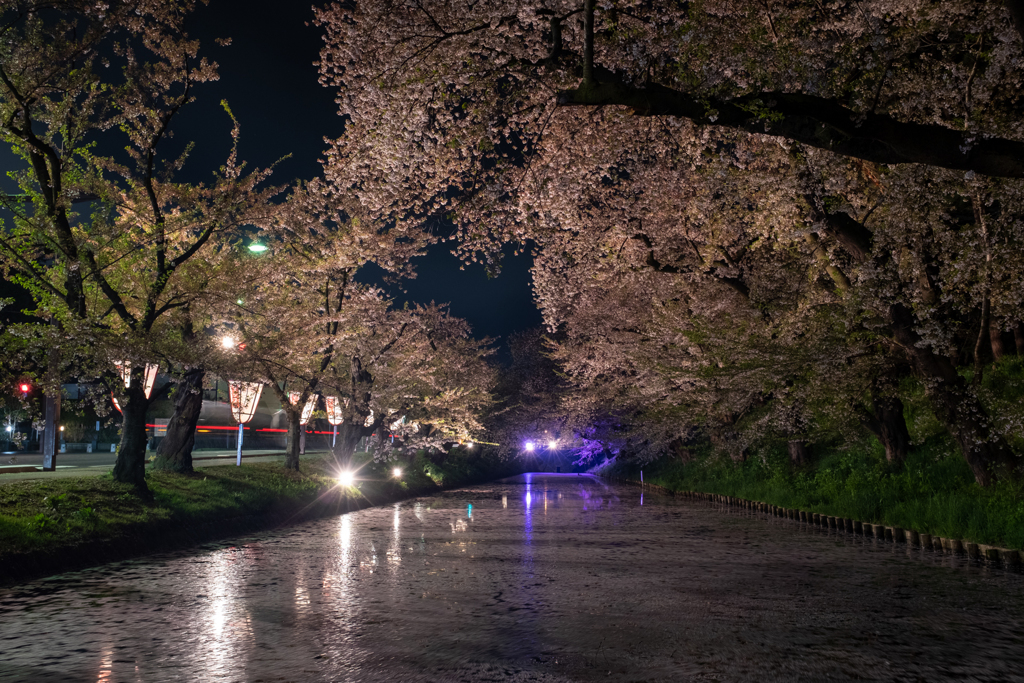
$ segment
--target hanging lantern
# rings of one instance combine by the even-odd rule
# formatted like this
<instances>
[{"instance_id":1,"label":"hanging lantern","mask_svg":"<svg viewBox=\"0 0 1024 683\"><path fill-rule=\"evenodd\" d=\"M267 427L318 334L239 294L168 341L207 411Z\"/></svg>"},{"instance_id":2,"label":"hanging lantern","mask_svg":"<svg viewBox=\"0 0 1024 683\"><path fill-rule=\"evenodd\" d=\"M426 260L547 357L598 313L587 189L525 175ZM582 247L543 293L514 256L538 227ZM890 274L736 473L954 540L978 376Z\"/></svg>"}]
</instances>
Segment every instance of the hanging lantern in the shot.
<instances>
[{"instance_id":1,"label":"hanging lantern","mask_svg":"<svg viewBox=\"0 0 1024 683\"><path fill-rule=\"evenodd\" d=\"M338 427L343 421L342 400L347 407L348 400L333 396L325 396L325 402L328 422L333 426L332 449L335 447Z\"/></svg>"},{"instance_id":2,"label":"hanging lantern","mask_svg":"<svg viewBox=\"0 0 1024 683\"><path fill-rule=\"evenodd\" d=\"M146 399L150 398L157 374L159 369L159 365L147 363L145 367L144 376L144 391ZM114 361L115 366L124 383L125 388L129 388L131 383L131 361ZM119 412L123 412L116 397L112 395L113 403L115 407Z\"/></svg>"},{"instance_id":3,"label":"hanging lantern","mask_svg":"<svg viewBox=\"0 0 1024 683\"><path fill-rule=\"evenodd\" d=\"M303 407L300 419L300 425L306 425L309 421L319 396L318 394L310 394L307 401L306 405ZM289 392L289 401L292 405L296 405L300 399L301 395L300 392Z\"/></svg>"},{"instance_id":4,"label":"hanging lantern","mask_svg":"<svg viewBox=\"0 0 1024 683\"><path fill-rule=\"evenodd\" d=\"M243 424L251 421L255 413L262 392L263 384L258 382L229 381L229 391L231 408L233 417L238 423Z\"/></svg>"},{"instance_id":5,"label":"hanging lantern","mask_svg":"<svg viewBox=\"0 0 1024 683\"><path fill-rule=\"evenodd\" d=\"M229 389L230 403L233 417L238 423L237 453L236 465L240 466L243 437L243 425L251 420L255 414L263 388L263 384L258 382L229 381Z\"/></svg>"},{"instance_id":6,"label":"hanging lantern","mask_svg":"<svg viewBox=\"0 0 1024 683\"><path fill-rule=\"evenodd\" d=\"M343 422L342 401L347 405L347 399L343 399L333 396L326 396L325 398L327 417L329 423L335 426L339 425Z\"/></svg>"},{"instance_id":7,"label":"hanging lantern","mask_svg":"<svg viewBox=\"0 0 1024 683\"><path fill-rule=\"evenodd\" d=\"M151 364L147 363L146 365L144 377L144 392L147 399L151 397L152 392L159 367L159 364Z\"/></svg>"}]
</instances>

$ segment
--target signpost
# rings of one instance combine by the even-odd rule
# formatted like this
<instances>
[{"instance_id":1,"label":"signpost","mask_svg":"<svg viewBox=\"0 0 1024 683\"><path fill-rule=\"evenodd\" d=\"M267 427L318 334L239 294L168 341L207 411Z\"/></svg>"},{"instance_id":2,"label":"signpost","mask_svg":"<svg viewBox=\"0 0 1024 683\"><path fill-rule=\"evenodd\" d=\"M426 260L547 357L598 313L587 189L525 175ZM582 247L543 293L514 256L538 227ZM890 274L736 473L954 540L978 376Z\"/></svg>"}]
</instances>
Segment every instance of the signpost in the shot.
<instances>
[{"instance_id":1,"label":"signpost","mask_svg":"<svg viewBox=\"0 0 1024 683\"><path fill-rule=\"evenodd\" d=\"M243 425L252 419L256 411L262 391L263 384L258 382L229 381L229 387L230 403L233 417L238 423L237 451L236 466L240 466L243 440Z\"/></svg>"}]
</instances>

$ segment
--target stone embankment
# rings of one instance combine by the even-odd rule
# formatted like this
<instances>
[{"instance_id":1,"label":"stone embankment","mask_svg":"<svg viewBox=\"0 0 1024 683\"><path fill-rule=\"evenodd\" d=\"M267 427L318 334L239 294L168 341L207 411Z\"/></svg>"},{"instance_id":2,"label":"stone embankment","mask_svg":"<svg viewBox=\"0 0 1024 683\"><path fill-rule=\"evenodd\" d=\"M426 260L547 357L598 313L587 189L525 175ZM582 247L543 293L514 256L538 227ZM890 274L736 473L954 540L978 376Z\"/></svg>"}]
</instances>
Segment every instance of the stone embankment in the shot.
<instances>
[{"instance_id":1,"label":"stone embankment","mask_svg":"<svg viewBox=\"0 0 1024 683\"><path fill-rule=\"evenodd\" d=\"M644 489L672 496L738 508L790 520L794 522L862 536L886 542L901 543L944 554L963 555L976 560L1018 569L1024 565L1024 551L980 544L964 539L946 538L903 528L878 524L778 506L763 502L716 494L688 491L676 491L660 486L633 480L604 477L617 483L640 486Z\"/></svg>"}]
</instances>

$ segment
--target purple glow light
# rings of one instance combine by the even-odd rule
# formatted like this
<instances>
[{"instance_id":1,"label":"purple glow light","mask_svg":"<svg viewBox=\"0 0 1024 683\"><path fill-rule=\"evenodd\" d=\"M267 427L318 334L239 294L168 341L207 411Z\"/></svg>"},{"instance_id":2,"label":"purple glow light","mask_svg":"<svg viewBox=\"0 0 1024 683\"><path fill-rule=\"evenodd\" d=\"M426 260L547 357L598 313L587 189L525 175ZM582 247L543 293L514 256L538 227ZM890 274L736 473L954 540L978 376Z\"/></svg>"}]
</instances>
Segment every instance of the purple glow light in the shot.
<instances>
[{"instance_id":1,"label":"purple glow light","mask_svg":"<svg viewBox=\"0 0 1024 683\"><path fill-rule=\"evenodd\" d=\"M528 441L525 445L525 450L529 451L533 451L535 447L534 443L532 441Z\"/></svg>"}]
</instances>

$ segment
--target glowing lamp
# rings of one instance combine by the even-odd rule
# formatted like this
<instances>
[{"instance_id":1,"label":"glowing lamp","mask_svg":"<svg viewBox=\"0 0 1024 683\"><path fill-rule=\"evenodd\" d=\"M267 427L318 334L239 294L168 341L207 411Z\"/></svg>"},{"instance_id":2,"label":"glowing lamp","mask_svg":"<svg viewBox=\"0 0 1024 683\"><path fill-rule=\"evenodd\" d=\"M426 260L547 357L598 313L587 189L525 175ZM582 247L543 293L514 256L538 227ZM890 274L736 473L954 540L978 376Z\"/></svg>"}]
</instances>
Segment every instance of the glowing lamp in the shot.
<instances>
[{"instance_id":1,"label":"glowing lamp","mask_svg":"<svg viewBox=\"0 0 1024 683\"><path fill-rule=\"evenodd\" d=\"M533 442L532 441L528 441L525 445L525 449L532 452L534 450L535 446Z\"/></svg>"},{"instance_id":2,"label":"glowing lamp","mask_svg":"<svg viewBox=\"0 0 1024 683\"><path fill-rule=\"evenodd\" d=\"M473 448L474 444L474 442L470 441L466 443L466 447L469 449Z\"/></svg>"},{"instance_id":3,"label":"glowing lamp","mask_svg":"<svg viewBox=\"0 0 1024 683\"><path fill-rule=\"evenodd\" d=\"M229 336L224 336L221 341L222 346L226 349L234 348L235 344L235 340Z\"/></svg>"},{"instance_id":4,"label":"glowing lamp","mask_svg":"<svg viewBox=\"0 0 1024 683\"><path fill-rule=\"evenodd\" d=\"M267 251L268 247L266 245L255 243L248 247L249 251L255 253L262 253Z\"/></svg>"},{"instance_id":5,"label":"glowing lamp","mask_svg":"<svg viewBox=\"0 0 1024 683\"><path fill-rule=\"evenodd\" d=\"M30 392L30 388L31 388L29 384L21 384L20 387L21 392L26 393Z\"/></svg>"},{"instance_id":6,"label":"glowing lamp","mask_svg":"<svg viewBox=\"0 0 1024 683\"><path fill-rule=\"evenodd\" d=\"M556 449L557 447L557 442L553 440L550 440L548 444L549 449Z\"/></svg>"},{"instance_id":7,"label":"glowing lamp","mask_svg":"<svg viewBox=\"0 0 1024 683\"><path fill-rule=\"evenodd\" d=\"M402 474L402 469L398 467L397 467L393 469L393 476L396 478L401 478Z\"/></svg>"},{"instance_id":8,"label":"glowing lamp","mask_svg":"<svg viewBox=\"0 0 1024 683\"><path fill-rule=\"evenodd\" d=\"M347 487L353 485L354 481L354 474L350 471L345 471L340 473L339 472L338 480L341 485Z\"/></svg>"},{"instance_id":9,"label":"glowing lamp","mask_svg":"<svg viewBox=\"0 0 1024 683\"><path fill-rule=\"evenodd\" d=\"M9 425L6 427L6 431L8 432L12 432L13 431L13 427Z\"/></svg>"}]
</instances>

